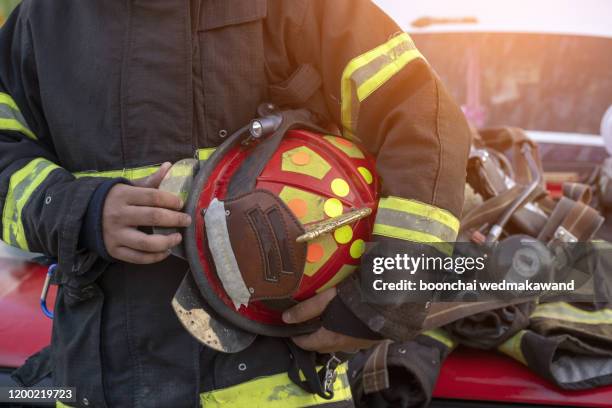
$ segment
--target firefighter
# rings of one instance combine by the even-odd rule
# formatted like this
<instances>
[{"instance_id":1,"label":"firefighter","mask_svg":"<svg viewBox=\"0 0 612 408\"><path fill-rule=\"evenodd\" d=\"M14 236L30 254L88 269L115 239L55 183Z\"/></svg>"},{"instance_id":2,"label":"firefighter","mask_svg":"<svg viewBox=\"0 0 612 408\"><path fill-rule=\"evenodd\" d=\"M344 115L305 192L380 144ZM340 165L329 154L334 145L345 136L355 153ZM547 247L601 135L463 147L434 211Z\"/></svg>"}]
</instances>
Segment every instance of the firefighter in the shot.
<instances>
[{"instance_id":1,"label":"firefighter","mask_svg":"<svg viewBox=\"0 0 612 408\"><path fill-rule=\"evenodd\" d=\"M0 34L0 199L2 240L13 246L57 258L59 291L55 307L51 350L31 359L15 376L31 384L51 369L55 386L76 386L78 399L70 405L84 407L205 406L302 406L323 403L350 404L350 397L339 392L330 400L297 392L285 373L292 361L286 341L262 337L243 353L224 356L203 347L184 330L171 309L171 299L188 268L185 262L168 254L181 241L181 235L153 235L151 227L184 227L192 221L180 211L181 200L155 189L171 163L196 154L203 159L230 134L253 118L261 102L311 109L321 124L340 127L345 138L358 140L377 157L377 171L383 184L370 255L393 256L397 251L422 254L435 249L429 244L455 241L462 204L470 134L463 115L411 38L369 0L160 0L141 2L24 0L11 16ZM293 340L301 348L320 352L355 351L384 338L404 341L418 334L428 305L424 302L383 305L363 301L358 277L296 306L285 314L286 323L296 323L322 315L324 328ZM370 276L367 266L360 269L361 281Z\"/></svg>"}]
</instances>

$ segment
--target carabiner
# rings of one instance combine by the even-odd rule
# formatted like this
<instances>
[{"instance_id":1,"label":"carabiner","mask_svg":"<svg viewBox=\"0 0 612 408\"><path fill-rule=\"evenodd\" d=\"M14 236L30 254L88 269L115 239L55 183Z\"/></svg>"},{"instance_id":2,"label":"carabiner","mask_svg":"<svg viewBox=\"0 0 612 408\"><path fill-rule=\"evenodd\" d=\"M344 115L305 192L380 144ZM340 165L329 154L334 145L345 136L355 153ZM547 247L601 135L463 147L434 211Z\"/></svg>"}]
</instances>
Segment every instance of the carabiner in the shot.
<instances>
[{"instance_id":1,"label":"carabiner","mask_svg":"<svg viewBox=\"0 0 612 408\"><path fill-rule=\"evenodd\" d=\"M52 277L57 267L57 264L52 264L48 269L44 283L40 298L40 304L42 311L46 317L50 319L54 319L54 313L49 310L47 306L46 301L51 282Z\"/></svg>"},{"instance_id":2,"label":"carabiner","mask_svg":"<svg viewBox=\"0 0 612 408\"><path fill-rule=\"evenodd\" d=\"M324 375L323 382L323 389L325 393L329 396L329 399L332 399L334 395L334 384L337 378L336 368L343 362L333 353L331 353L330 358L327 362Z\"/></svg>"}]
</instances>

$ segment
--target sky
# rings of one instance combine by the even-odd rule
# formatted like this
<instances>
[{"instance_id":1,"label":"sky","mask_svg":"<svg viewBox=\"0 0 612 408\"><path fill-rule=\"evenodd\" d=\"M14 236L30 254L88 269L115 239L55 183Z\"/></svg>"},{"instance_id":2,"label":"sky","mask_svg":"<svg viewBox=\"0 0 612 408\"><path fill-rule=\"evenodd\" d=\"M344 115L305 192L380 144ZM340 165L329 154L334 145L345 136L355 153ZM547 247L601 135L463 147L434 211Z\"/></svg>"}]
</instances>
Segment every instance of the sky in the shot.
<instances>
[{"instance_id":1,"label":"sky","mask_svg":"<svg viewBox=\"0 0 612 408\"><path fill-rule=\"evenodd\" d=\"M510 1L488 0L373 0L396 20L403 29L411 31L410 22L420 17L477 17L480 23L478 31L551 32L569 34L580 34L612 37L612 0L514 0ZM444 30L451 29L454 27L444 27ZM458 28L465 30L465 26Z\"/></svg>"}]
</instances>

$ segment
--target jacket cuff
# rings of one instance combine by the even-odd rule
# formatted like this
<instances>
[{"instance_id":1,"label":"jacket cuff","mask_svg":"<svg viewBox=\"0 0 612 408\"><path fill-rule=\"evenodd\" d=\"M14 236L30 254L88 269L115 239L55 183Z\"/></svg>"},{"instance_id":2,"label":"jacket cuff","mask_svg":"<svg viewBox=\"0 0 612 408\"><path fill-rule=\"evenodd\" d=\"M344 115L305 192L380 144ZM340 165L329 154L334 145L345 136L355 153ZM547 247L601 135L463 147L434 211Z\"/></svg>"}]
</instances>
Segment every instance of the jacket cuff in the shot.
<instances>
[{"instance_id":1,"label":"jacket cuff","mask_svg":"<svg viewBox=\"0 0 612 408\"><path fill-rule=\"evenodd\" d=\"M106 249L104 242L102 226L102 220L104 204L109 191L117 184L122 183L130 183L126 180L121 178L110 179L101 183L96 189L91 198L84 217L80 232L78 248L92 251L106 261L113 262L114 260L109 254Z\"/></svg>"},{"instance_id":2,"label":"jacket cuff","mask_svg":"<svg viewBox=\"0 0 612 408\"><path fill-rule=\"evenodd\" d=\"M327 329L332 331L338 333L357 338L373 340L381 340L384 338L378 333L373 331L354 314L337 295L329 304L322 315L322 326Z\"/></svg>"},{"instance_id":3,"label":"jacket cuff","mask_svg":"<svg viewBox=\"0 0 612 408\"><path fill-rule=\"evenodd\" d=\"M95 256L85 256L84 251L79 251L79 239L84 220L90 201L98 187L108 180L92 177L86 177L68 183L59 190L62 195L70 194L71 200L64 213L64 217L56 223L61 227L59 236L63 237L58 242L58 250L57 252L59 279L58 283L63 284L78 276L83 275L90 269L86 266L93 262L90 258L98 258Z\"/></svg>"}]
</instances>

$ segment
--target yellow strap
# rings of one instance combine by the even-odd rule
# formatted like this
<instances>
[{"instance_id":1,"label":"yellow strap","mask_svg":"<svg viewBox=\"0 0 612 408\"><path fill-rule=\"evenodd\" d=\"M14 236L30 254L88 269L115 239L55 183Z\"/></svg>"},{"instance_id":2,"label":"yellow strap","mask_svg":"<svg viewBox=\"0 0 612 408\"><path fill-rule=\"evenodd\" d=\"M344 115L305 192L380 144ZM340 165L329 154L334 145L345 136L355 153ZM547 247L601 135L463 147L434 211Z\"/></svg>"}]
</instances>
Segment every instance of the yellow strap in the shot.
<instances>
[{"instance_id":1,"label":"yellow strap","mask_svg":"<svg viewBox=\"0 0 612 408\"><path fill-rule=\"evenodd\" d=\"M433 329L422 333L422 334L431 338L445 345L449 349L454 349L457 345L457 344L444 329Z\"/></svg>"},{"instance_id":2,"label":"yellow strap","mask_svg":"<svg viewBox=\"0 0 612 408\"><path fill-rule=\"evenodd\" d=\"M416 48L408 33L403 33L394 37L385 43L351 60L346 67L342 75L341 84L341 110L342 122L346 137L354 137L356 126L358 119L360 103L382 86L411 62L418 58L425 59Z\"/></svg>"},{"instance_id":3,"label":"yellow strap","mask_svg":"<svg viewBox=\"0 0 612 408\"><path fill-rule=\"evenodd\" d=\"M352 400L352 397L347 374L347 363L337 367L337 378L334 384L334 399L326 400L314 394L307 393L291 381L287 373L258 378L242 384L201 394L201 405L207 408L241 408L245 407L254 408L291 408L317 406Z\"/></svg>"},{"instance_id":4,"label":"yellow strap","mask_svg":"<svg viewBox=\"0 0 612 408\"><path fill-rule=\"evenodd\" d=\"M558 320L568 322L595 325L608 324L612 324L612 310L608 309L604 309L592 311L583 310L564 302L558 302L556 303L549 303L539 304L531 315L530 318L545 318Z\"/></svg>"},{"instance_id":5,"label":"yellow strap","mask_svg":"<svg viewBox=\"0 0 612 408\"><path fill-rule=\"evenodd\" d=\"M522 363L523 365L528 366L526 359L522 351L521 346L522 339L526 332L525 330L522 330L509 339L497 348L499 351L509 356Z\"/></svg>"},{"instance_id":6,"label":"yellow strap","mask_svg":"<svg viewBox=\"0 0 612 408\"><path fill-rule=\"evenodd\" d=\"M417 215L425 218L430 219L445 225L457 233L459 232L460 222L456 217L449 212L440 208L413 200L390 196L386 198L382 198L379 203L379 208L388 209L404 212L404 213Z\"/></svg>"},{"instance_id":7,"label":"yellow strap","mask_svg":"<svg viewBox=\"0 0 612 408\"><path fill-rule=\"evenodd\" d=\"M33 160L21 169L13 173L10 179L2 216L3 232L3 240L9 245L20 248L27 251L29 249L26 238L22 217L22 211L30 199L31 196L53 170L60 168L53 163L43 158L38 158Z\"/></svg>"}]
</instances>

